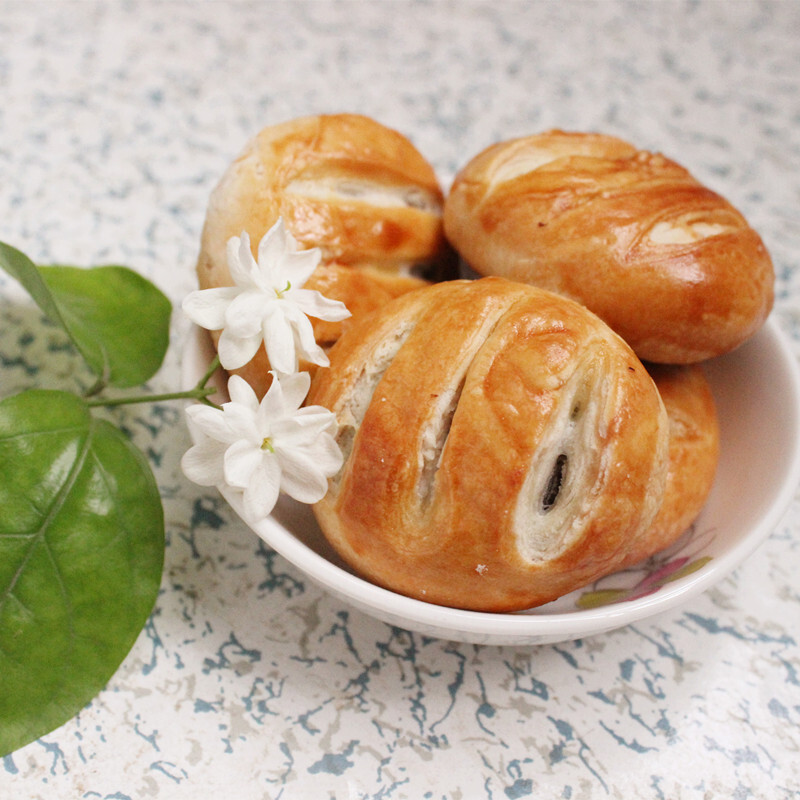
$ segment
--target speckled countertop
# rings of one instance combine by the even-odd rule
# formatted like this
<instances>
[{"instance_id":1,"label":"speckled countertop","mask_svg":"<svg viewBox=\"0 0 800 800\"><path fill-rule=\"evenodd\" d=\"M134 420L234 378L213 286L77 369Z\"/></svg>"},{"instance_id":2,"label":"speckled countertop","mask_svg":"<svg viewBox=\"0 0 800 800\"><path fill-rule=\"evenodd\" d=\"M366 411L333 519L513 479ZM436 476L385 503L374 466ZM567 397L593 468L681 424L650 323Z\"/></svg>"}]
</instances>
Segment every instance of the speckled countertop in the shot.
<instances>
[{"instance_id":1,"label":"speckled countertop","mask_svg":"<svg viewBox=\"0 0 800 800\"><path fill-rule=\"evenodd\" d=\"M733 574L687 606L606 635L541 647L487 647L429 639L380 622L347 607L310 583L253 535L216 495L187 483L178 466L189 441L179 408L158 404L120 413L122 422L149 456L164 498L168 543L161 595L147 626L107 688L68 724L1 760L1 799L124 798L283 800L379 798L666 798L670 800L800 798L800 508L797 503L763 546ZM778 276L775 318L800 350L800 8L797 2L323 2L181 2L0 0L0 237L42 263L125 263L156 282L176 304L194 287L193 267L209 191L245 141L266 124L324 110L362 112L406 133L435 166L446 188L459 165L494 140L553 127L602 130L674 156L741 209L771 249ZM71 370L70 355L55 347L17 285L0 277L0 395ZM168 361L151 385L157 391L173 390L187 325L176 315ZM46 377L34 369L43 353L49 357Z\"/></svg>"}]
</instances>

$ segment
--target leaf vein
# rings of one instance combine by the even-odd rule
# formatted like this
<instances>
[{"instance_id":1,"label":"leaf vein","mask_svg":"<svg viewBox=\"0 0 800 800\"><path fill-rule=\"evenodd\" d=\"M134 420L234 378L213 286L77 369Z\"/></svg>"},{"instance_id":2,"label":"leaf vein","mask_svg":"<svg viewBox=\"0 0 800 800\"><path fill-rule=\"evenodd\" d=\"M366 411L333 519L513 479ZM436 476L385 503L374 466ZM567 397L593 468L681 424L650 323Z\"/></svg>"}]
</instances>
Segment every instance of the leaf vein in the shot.
<instances>
[{"instance_id":1,"label":"leaf vein","mask_svg":"<svg viewBox=\"0 0 800 800\"><path fill-rule=\"evenodd\" d=\"M23 438L31 439L31 438L59 433L71 433L80 432L86 428L82 425L75 425L36 431L22 431L18 433L4 435L0 435L0 442L11 442L16 439Z\"/></svg>"},{"instance_id":2,"label":"leaf vein","mask_svg":"<svg viewBox=\"0 0 800 800\"><path fill-rule=\"evenodd\" d=\"M47 541L47 532L53 519L58 515L83 468L91 445L91 432L88 433L65 481L55 496L38 530L28 534L31 542L14 575L0 598L0 610L1 612L9 596L13 593L18 582L37 547L40 543L44 545L47 553L56 568L60 588L66 600L68 596L57 562Z\"/></svg>"}]
</instances>

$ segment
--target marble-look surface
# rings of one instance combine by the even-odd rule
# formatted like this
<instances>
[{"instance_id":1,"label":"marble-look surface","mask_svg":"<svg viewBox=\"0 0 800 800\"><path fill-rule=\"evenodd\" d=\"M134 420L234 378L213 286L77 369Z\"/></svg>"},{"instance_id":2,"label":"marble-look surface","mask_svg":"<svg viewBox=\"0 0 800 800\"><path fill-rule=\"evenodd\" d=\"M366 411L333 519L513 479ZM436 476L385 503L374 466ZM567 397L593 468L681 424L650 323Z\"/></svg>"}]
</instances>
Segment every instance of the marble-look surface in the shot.
<instances>
[{"instance_id":1,"label":"marble-look surface","mask_svg":"<svg viewBox=\"0 0 800 800\"><path fill-rule=\"evenodd\" d=\"M168 543L161 595L149 622L109 686L73 720L0 762L1 800L72 798L384 799L657 798L675 800L800 798L800 506L796 503L766 543L734 574L687 606L606 635L558 645L520 648L455 644L404 632L351 610L309 583L240 523L216 494L188 484L178 467L188 441L180 407L158 404L118 412L116 418L149 456L164 498ZM800 347L800 3L786 2L204 2L0 1L0 237L42 263L125 263L156 282L176 304L194 285L193 266L209 191L245 141L262 127L291 117L327 111L360 111L406 133L435 166L446 188L460 164L493 141L553 127L602 130L674 156L743 211L772 251L778 278L775 318ZM54 386L71 379L74 359L12 281L0 274L0 396L31 385ZM150 386L155 392L175 389L186 322L176 313L168 361Z\"/></svg>"}]
</instances>

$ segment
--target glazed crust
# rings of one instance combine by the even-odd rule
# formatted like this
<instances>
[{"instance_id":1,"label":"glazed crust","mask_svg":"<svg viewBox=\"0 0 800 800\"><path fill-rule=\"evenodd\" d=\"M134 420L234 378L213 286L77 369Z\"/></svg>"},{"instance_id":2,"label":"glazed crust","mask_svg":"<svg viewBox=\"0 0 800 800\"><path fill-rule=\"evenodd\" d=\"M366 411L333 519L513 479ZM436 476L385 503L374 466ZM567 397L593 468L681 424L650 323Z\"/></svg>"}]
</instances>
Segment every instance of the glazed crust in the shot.
<instances>
[{"instance_id":1,"label":"glazed crust","mask_svg":"<svg viewBox=\"0 0 800 800\"><path fill-rule=\"evenodd\" d=\"M701 365L651 365L647 368L657 387L664 403L669 421L669 463L664 498L660 509L649 529L630 550L622 566L634 565L672 544L686 531L699 515L712 488L719 458L719 428L715 401L709 384Z\"/></svg>"},{"instance_id":2,"label":"glazed crust","mask_svg":"<svg viewBox=\"0 0 800 800\"><path fill-rule=\"evenodd\" d=\"M510 611L542 604L615 570L651 523L661 503L666 476L668 434L666 412L651 378L628 346L603 323L583 307L553 293L497 278L436 284L405 295L353 325L330 350L331 368L316 373L308 402L326 406L336 413L345 465L314 510L323 532L342 557L370 580L404 594L438 604L489 611Z\"/></svg>"},{"instance_id":3,"label":"glazed crust","mask_svg":"<svg viewBox=\"0 0 800 800\"><path fill-rule=\"evenodd\" d=\"M263 129L228 168L210 196L196 269L200 289L233 285L225 254L229 238L248 232L254 257L261 239L280 216L302 249L320 247L322 263L304 286L345 304L352 316L341 324L312 320L317 342L326 349L354 320L400 294L425 285L431 279L452 277L455 260L443 234L442 215L443 196L433 169L406 137L364 116L349 114L303 117ZM263 346L253 360L235 373L242 375L260 396L268 387L270 366ZM220 332L211 332L216 344ZM301 367L313 371L313 365L305 364Z\"/></svg>"},{"instance_id":4,"label":"glazed crust","mask_svg":"<svg viewBox=\"0 0 800 800\"><path fill-rule=\"evenodd\" d=\"M771 259L760 237L732 205L692 177L683 167L661 155L643 151L613 136L555 131L495 144L472 159L456 177L445 205L445 230L452 244L471 268L482 275L497 275L547 288L585 304L624 337L642 359L663 363L692 363L727 352L742 343L760 327L772 308L774 276Z\"/></svg>"},{"instance_id":5,"label":"glazed crust","mask_svg":"<svg viewBox=\"0 0 800 800\"><path fill-rule=\"evenodd\" d=\"M449 252L443 232L442 219L443 196L433 168L405 136L365 116L350 114L308 116L266 127L248 143L237 159L229 166L211 195L203 231L197 269L201 285L229 285L225 250L228 239L247 230L254 247L279 218L303 248L320 247L324 262L372 266L400 273L444 259Z\"/></svg>"}]
</instances>

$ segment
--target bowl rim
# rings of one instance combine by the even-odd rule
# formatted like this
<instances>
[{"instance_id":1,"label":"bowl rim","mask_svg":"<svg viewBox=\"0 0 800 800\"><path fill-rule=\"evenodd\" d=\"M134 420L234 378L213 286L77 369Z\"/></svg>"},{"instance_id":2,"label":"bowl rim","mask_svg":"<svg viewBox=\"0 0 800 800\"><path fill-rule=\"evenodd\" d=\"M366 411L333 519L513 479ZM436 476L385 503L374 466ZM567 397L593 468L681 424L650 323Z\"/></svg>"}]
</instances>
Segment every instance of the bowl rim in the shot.
<instances>
[{"instance_id":1,"label":"bowl rim","mask_svg":"<svg viewBox=\"0 0 800 800\"><path fill-rule=\"evenodd\" d=\"M750 532L729 548L692 573L662 586L656 593L594 608L548 613L503 613L468 610L437 605L403 595L373 583L330 561L298 538L273 517L254 525L242 519L260 538L314 582L339 598L384 621L411 630L418 630L443 639L506 644L569 640L608 631L666 611L704 592L740 565L774 530L790 505L800 481L800 442L795 437L787 469L770 505ZM787 406L793 410L793 426L800 429L800 369L790 347L789 340L771 315L761 329L742 346L752 345L757 337L769 347L780 371L786 376L792 394ZM219 492L241 518L243 510L239 497L225 487L220 487ZM185 363L181 366L185 385L196 383L196 366ZM195 337L207 335L206 331L195 328ZM198 337L195 346L204 346Z\"/></svg>"}]
</instances>

